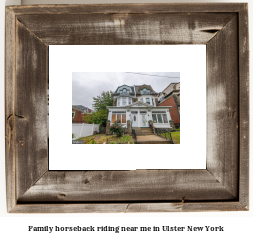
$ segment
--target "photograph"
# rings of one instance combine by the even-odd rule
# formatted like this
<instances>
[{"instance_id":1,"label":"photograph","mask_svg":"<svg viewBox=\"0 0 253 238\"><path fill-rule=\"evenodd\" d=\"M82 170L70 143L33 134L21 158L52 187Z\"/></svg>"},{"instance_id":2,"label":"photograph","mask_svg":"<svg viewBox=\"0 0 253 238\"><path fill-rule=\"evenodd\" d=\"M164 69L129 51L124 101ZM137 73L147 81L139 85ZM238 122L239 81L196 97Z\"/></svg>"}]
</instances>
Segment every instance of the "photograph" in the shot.
<instances>
[{"instance_id":1,"label":"photograph","mask_svg":"<svg viewBox=\"0 0 253 238\"><path fill-rule=\"evenodd\" d=\"M72 72L72 144L180 144L180 72Z\"/></svg>"}]
</instances>

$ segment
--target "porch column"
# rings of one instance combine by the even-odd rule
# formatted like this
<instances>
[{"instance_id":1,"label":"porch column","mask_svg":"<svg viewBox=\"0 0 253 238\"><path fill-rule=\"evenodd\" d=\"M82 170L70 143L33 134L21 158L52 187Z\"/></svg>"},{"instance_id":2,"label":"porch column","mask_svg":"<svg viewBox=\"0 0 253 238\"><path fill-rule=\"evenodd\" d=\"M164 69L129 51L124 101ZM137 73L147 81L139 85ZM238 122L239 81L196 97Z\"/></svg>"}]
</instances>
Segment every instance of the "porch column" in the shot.
<instances>
[{"instance_id":1,"label":"porch column","mask_svg":"<svg viewBox=\"0 0 253 238\"><path fill-rule=\"evenodd\" d=\"M138 127L141 127L140 123L141 119L140 109L138 109Z\"/></svg>"}]
</instances>

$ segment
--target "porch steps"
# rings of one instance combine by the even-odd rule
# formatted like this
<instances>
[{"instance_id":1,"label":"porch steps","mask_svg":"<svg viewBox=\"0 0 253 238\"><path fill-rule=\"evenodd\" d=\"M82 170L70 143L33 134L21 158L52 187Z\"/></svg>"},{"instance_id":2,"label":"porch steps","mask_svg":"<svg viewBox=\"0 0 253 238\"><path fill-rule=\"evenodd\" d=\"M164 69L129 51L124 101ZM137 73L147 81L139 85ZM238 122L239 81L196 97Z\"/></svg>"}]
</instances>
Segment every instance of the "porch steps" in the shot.
<instances>
[{"instance_id":1,"label":"porch steps","mask_svg":"<svg viewBox=\"0 0 253 238\"><path fill-rule=\"evenodd\" d=\"M144 135L154 135L154 134L151 130L150 128L144 128L143 128L136 127L132 129L135 129L136 133L137 136Z\"/></svg>"},{"instance_id":2,"label":"porch steps","mask_svg":"<svg viewBox=\"0 0 253 238\"><path fill-rule=\"evenodd\" d=\"M136 133L136 144L171 144L171 141L166 140L166 139L161 137L154 134L150 128L140 128L136 127L132 129L135 129Z\"/></svg>"}]
</instances>

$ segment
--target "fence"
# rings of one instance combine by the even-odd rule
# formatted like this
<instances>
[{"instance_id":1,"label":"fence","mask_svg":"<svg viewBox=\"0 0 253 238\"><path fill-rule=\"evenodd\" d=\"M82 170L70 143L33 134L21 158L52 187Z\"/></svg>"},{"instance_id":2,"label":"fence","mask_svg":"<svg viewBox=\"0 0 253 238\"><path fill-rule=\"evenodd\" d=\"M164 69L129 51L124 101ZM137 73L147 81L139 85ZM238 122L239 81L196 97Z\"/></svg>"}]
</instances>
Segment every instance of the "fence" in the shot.
<instances>
[{"instance_id":1,"label":"fence","mask_svg":"<svg viewBox=\"0 0 253 238\"><path fill-rule=\"evenodd\" d=\"M99 124L72 124L72 133L74 134L74 138L72 139L78 139L84 137L90 136L94 134L94 130L95 131L99 132Z\"/></svg>"}]
</instances>

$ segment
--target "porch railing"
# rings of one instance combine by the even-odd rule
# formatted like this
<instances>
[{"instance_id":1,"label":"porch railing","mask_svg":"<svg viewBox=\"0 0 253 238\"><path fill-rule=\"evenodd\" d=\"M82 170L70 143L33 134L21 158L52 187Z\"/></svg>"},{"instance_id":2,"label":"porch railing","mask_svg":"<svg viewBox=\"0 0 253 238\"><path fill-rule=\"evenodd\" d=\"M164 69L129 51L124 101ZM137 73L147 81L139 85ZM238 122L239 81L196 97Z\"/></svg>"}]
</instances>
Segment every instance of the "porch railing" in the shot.
<instances>
[{"instance_id":1,"label":"porch railing","mask_svg":"<svg viewBox=\"0 0 253 238\"><path fill-rule=\"evenodd\" d=\"M132 136L135 141L137 140L136 134L136 130L134 129L132 129Z\"/></svg>"},{"instance_id":2,"label":"porch railing","mask_svg":"<svg viewBox=\"0 0 253 238\"><path fill-rule=\"evenodd\" d=\"M160 128L156 128L155 131L157 135L161 137L167 139L165 140L169 140L173 145L174 143L174 142L171 135L170 131L168 129Z\"/></svg>"}]
</instances>

